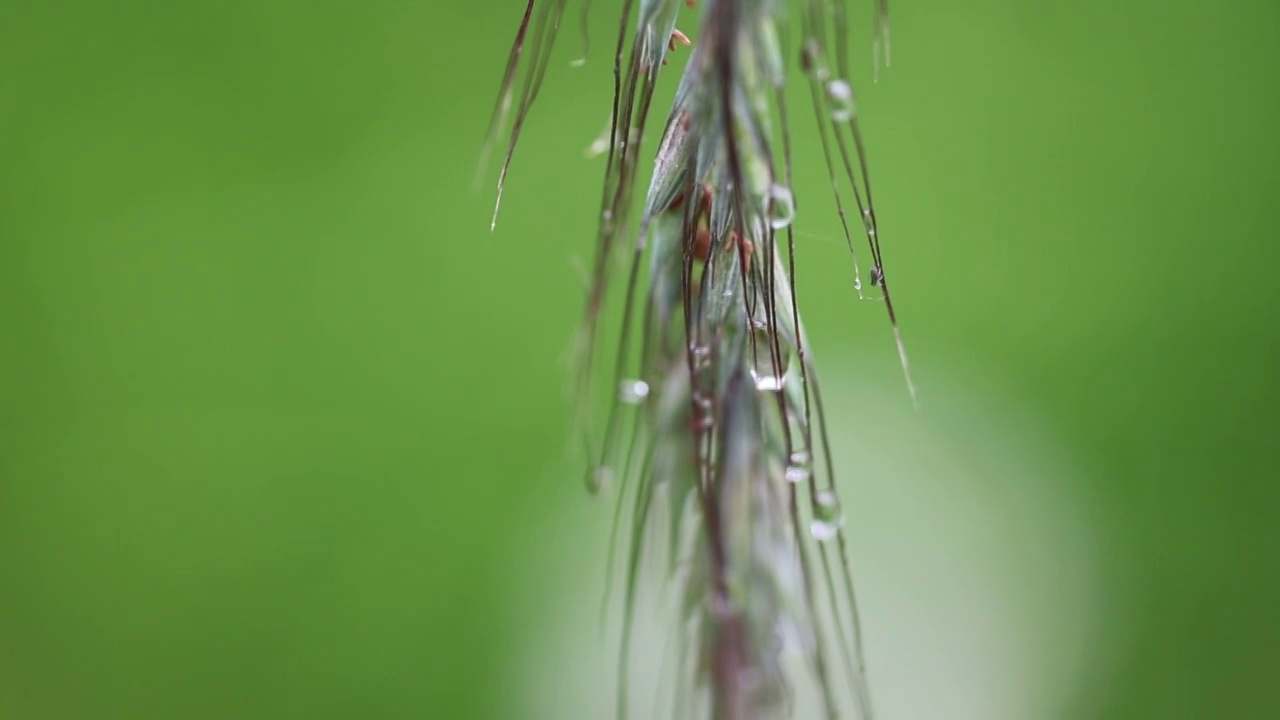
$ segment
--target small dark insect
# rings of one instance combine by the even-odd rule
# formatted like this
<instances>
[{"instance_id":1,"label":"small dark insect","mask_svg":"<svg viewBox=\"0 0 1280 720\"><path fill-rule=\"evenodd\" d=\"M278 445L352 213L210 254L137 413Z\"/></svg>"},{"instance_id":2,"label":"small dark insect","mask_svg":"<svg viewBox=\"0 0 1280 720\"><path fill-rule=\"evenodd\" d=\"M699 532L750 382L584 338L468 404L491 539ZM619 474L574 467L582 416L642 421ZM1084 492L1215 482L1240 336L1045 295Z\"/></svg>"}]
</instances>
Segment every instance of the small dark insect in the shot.
<instances>
[{"instance_id":1,"label":"small dark insect","mask_svg":"<svg viewBox=\"0 0 1280 720\"><path fill-rule=\"evenodd\" d=\"M877 266L872 268L870 272L870 279L871 285L877 287L882 285L884 280L883 269Z\"/></svg>"}]
</instances>

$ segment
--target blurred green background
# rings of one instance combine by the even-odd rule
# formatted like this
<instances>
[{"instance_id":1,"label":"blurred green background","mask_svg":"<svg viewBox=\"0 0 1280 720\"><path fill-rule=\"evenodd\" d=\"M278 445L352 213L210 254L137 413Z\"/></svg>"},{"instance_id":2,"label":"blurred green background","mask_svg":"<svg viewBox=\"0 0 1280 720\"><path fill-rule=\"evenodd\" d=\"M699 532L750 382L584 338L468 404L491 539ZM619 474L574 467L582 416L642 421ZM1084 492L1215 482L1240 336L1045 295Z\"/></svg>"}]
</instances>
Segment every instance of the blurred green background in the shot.
<instances>
[{"instance_id":1,"label":"blurred green background","mask_svg":"<svg viewBox=\"0 0 1280 720\"><path fill-rule=\"evenodd\" d=\"M567 27L512 172L497 233L488 233L493 171L479 192L471 184L488 113L523 3L430 0L4 3L0 30L0 718L520 718L510 657L530 637L529 597L551 598L570 581L562 564L529 551L529 534L591 506L566 458L565 355L583 295L573 259L590 257L601 164L581 156L608 116L612 3L594 3L594 52L586 69L567 67L580 50L575 26ZM1273 2L918 2L893 3L893 67L871 86L869 31L857 33L861 96L889 270L929 422L962 429L965 413L929 415L931 386L1006 398L1012 426L1034 419L1075 467L1073 492L1087 503L1107 632L1082 641L1093 669L1061 703L1059 718L1279 718L1280 461L1272 445L1280 416L1280 297L1276 191L1280 189L1280 5ZM866 384L906 401L881 309L856 301L811 124L795 105L804 310L828 377ZM602 534L593 525L580 541L603 554Z\"/></svg>"}]
</instances>

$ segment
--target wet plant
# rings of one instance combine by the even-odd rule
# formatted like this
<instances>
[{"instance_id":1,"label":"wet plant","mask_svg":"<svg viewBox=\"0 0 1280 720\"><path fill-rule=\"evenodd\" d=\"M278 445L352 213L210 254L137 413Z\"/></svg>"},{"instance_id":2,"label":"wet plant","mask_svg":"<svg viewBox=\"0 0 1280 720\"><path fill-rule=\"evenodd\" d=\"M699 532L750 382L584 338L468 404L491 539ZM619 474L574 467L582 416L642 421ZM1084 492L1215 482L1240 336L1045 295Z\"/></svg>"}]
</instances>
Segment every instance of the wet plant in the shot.
<instances>
[{"instance_id":1,"label":"wet plant","mask_svg":"<svg viewBox=\"0 0 1280 720\"><path fill-rule=\"evenodd\" d=\"M863 293L857 246L866 243L869 282L883 301L906 369L881 251L865 146L850 78L849 39L853 23L846 0L622 0L616 38L610 127L602 143L605 162L596 253L576 349L577 419L590 465L588 486L617 493L612 553L624 532L621 645L617 699L618 717L627 715L632 626L643 558L661 541L669 548L669 577L682 601L671 631L677 650L668 716L732 720L786 716L801 673L818 689L825 718L838 717L849 704L862 719L872 716L842 513L817 370L801 319L796 284L798 209L792 181L791 115L785 92L791 56L808 89L804 126L819 137L859 296ZM503 78L489 139L511 126L497 185L499 202L525 118L535 101L566 11L566 0L527 0ZM692 45L654 151L644 141L654 131L654 92L677 45ZM887 5L880 0L868 12L876 66L889 61ZM601 325L613 290L621 291L620 340L602 362ZM675 27L682 15L696 18L695 42ZM604 413L595 412L601 386L610 400ZM638 184L640 168L653 158L647 185ZM583 28L591 0L582 0Z\"/></svg>"}]
</instances>

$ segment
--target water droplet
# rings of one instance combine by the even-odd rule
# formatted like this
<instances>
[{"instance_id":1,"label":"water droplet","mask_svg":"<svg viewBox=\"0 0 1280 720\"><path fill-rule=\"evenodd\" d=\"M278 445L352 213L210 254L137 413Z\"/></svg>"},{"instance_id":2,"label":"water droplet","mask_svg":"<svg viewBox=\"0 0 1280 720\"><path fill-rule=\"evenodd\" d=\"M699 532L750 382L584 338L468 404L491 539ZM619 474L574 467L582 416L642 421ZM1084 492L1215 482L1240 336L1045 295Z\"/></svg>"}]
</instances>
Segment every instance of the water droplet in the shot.
<instances>
[{"instance_id":1,"label":"water droplet","mask_svg":"<svg viewBox=\"0 0 1280 720\"><path fill-rule=\"evenodd\" d=\"M756 384L757 389L763 392L778 392L784 389L790 366L790 352L785 342L778 340L780 355L776 364L773 353L775 340L767 321L762 318L757 318L753 321L752 328L756 338L756 356L750 367L751 375Z\"/></svg>"},{"instance_id":2,"label":"water droplet","mask_svg":"<svg viewBox=\"0 0 1280 720\"><path fill-rule=\"evenodd\" d=\"M586 482L586 486L589 493L593 496L599 495L602 489L607 485L612 482L613 474L612 470L609 466L602 465L594 468L587 473Z\"/></svg>"},{"instance_id":3,"label":"water droplet","mask_svg":"<svg viewBox=\"0 0 1280 720\"><path fill-rule=\"evenodd\" d=\"M835 492L829 489L823 489L814 493L813 518L810 524L810 531L814 538L820 541L828 540L837 536L843 523L843 517Z\"/></svg>"},{"instance_id":4,"label":"water droplet","mask_svg":"<svg viewBox=\"0 0 1280 720\"><path fill-rule=\"evenodd\" d=\"M690 347L690 352L692 355L692 364L695 371L701 370L705 369L711 365L711 347L708 345L695 345Z\"/></svg>"},{"instance_id":5,"label":"water droplet","mask_svg":"<svg viewBox=\"0 0 1280 720\"><path fill-rule=\"evenodd\" d=\"M608 139L604 137L600 137L593 141L584 151L584 156L590 159L603 154L608 150Z\"/></svg>"},{"instance_id":6,"label":"water droplet","mask_svg":"<svg viewBox=\"0 0 1280 720\"><path fill-rule=\"evenodd\" d=\"M808 38L802 46L800 62L803 72L810 77L820 82L825 82L829 77L829 72L827 68L821 43L815 38Z\"/></svg>"},{"instance_id":7,"label":"water droplet","mask_svg":"<svg viewBox=\"0 0 1280 720\"><path fill-rule=\"evenodd\" d=\"M694 390L693 395L694 406L691 412L691 419L694 430L706 430L714 427L714 397L702 390Z\"/></svg>"},{"instance_id":8,"label":"water droplet","mask_svg":"<svg viewBox=\"0 0 1280 720\"><path fill-rule=\"evenodd\" d=\"M784 354L781 358L781 367L776 366L772 354L769 349L767 335L765 342L760 344L758 350L759 356L750 368L750 374L756 385L757 390L764 392L781 392L785 386L789 369L789 357Z\"/></svg>"},{"instance_id":9,"label":"water droplet","mask_svg":"<svg viewBox=\"0 0 1280 720\"><path fill-rule=\"evenodd\" d=\"M784 473L784 477L788 482L795 483L801 482L809 479L813 473L810 464L811 456L806 450L796 450L790 454L787 466Z\"/></svg>"},{"instance_id":10,"label":"water droplet","mask_svg":"<svg viewBox=\"0 0 1280 720\"><path fill-rule=\"evenodd\" d=\"M764 392L779 392L784 388L785 382L785 376L765 375L758 375L753 371L753 376L758 390Z\"/></svg>"},{"instance_id":11,"label":"water droplet","mask_svg":"<svg viewBox=\"0 0 1280 720\"><path fill-rule=\"evenodd\" d=\"M837 536L839 528L836 525L815 519L810 522L810 530L813 537L819 541L827 541Z\"/></svg>"},{"instance_id":12,"label":"water droplet","mask_svg":"<svg viewBox=\"0 0 1280 720\"><path fill-rule=\"evenodd\" d=\"M836 518L839 514L839 506L838 499L833 490L829 489L820 489L814 495L814 512L816 517L825 520L830 520Z\"/></svg>"},{"instance_id":13,"label":"water droplet","mask_svg":"<svg viewBox=\"0 0 1280 720\"><path fill-rule=\"evenodd\" d=\"M769 190L769 223L773 229L778 230L788 227L794 219L795 213L794 195L789 188L775 183Z\"/></svg>"},{"instance_id":14,"label":"water droplet","mask_svg":"<svg viewBox=\"0 0 1280 720\"><path fill-rule=\"evenodd\" d=\"M620 393L620 399L624 402L630 404L638 404L644 401L650 391L649 384L642 380L625 380L621 382Z\"/></svg>"},{"instance_id":15,"label":"water droplet","mask_svg":"<svg viewBox=\"0 0 1280 720\"><path fill-rule=\"evenodd\" d=\"M797 483L805 481L810 477L811 473L808 467L800 464L792 464L787 466L784 473L784 477L787 482L793 483Z\"/></svg>"},{"instance_id":16,"label":"water droplet","mask_svg":"<svg viewBox=\"0 0 1280 720\"><path fill-rule=\"evenodd\" d=\"M849 120L853 117L855 108L854 103L852 89L846 81L837 79L826 83L826 92L832 106L832 120L839 122L844 122Z\"/></svg>"},{"instance_id":17,"label":"water droplet","mask_svg":"<svg viewBox=\"0 0 1280 720\"><path fill-rule=\"evenodd\" d=\"M862 282L860 277L856 276L855 275L853 284L856 291L861 291L862 287Z\"/></svg>"}]
</instances>

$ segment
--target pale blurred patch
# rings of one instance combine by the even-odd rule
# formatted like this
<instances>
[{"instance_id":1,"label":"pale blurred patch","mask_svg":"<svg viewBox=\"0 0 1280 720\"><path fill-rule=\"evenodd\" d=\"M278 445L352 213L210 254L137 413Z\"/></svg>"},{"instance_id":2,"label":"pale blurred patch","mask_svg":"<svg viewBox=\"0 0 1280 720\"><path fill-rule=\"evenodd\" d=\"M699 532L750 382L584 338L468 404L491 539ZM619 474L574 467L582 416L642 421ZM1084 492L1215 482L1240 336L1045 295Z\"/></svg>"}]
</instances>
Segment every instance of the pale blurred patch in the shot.
<instances>
[{"instance_id":1,"label":"pale blurred patch","mask_svg":"<svg viewBox=\"0 0 1280 720\"><path fill-rule=\"evenodd\" d=\"M850 541L873 699L878 719L1037 720L1060 717L1100 688L1084 687L1086 661L1092 666L1087 678L1099 678L1102 597L1088 504L1073 493L1071 462L1036 420L1014 404L964 390L991 386L966 369L956 369L951 378L928 377L920 409L913 410L899 386L874 390L837 382L838 368L827 367L825 390ZM549 504L532 541L522 545L511 577L515 635L509 665L509 718L612 718L616 671L619 591L615 588L610 619L601 623L600 612L611 496L598 506L575 498ZM671 688L659 675L665 649L663 618L651 594L637 614L630 687L634 718L669 717ZM800 688L795 718L820 717L811 695Z\"/></svg>"}]
</instances>

